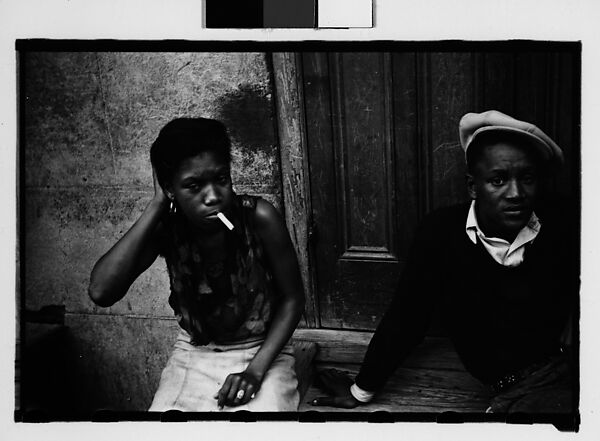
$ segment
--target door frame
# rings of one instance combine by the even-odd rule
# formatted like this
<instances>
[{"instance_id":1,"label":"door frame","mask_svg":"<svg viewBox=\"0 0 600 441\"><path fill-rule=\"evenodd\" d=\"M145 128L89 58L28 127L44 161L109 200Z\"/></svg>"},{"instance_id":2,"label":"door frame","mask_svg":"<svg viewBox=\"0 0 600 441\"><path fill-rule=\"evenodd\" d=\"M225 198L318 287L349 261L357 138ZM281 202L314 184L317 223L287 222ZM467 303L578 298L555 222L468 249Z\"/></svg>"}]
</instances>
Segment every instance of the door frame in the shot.
<instances>
[{"instance_id":1,"label":"door frame","mask_svg":"<svg viewBox=\"0 0 600 441\"><path fill-rule=\"evenodd\" d=\"M274 98L279 147L283 208L287 227L298 258L304 289L306 302L303 326L309 328L320 328L319 300L315 297L315 279L311 241L313 233L311 195L304 104L301 54L290 52L273 52L272 57L274 84Z\"/></svg>"}]
</instances>

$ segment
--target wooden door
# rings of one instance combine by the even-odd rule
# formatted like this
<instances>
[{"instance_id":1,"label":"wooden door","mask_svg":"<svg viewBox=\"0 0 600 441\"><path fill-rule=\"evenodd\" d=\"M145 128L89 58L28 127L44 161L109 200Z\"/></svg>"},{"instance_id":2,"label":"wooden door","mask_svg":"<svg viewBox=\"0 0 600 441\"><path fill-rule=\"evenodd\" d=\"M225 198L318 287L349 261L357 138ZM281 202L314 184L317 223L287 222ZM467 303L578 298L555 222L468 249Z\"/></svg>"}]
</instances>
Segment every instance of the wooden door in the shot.
<instances>
[{"instance_id":1,"label":"wooden door","mask_svg":"<svg viewBox=\"0 0 600 441\"><path fill-rule=\"evenodd\" d=\"M580 185L574 178L579 167L577 122L579 117L578 76L579 54L571 50L562 52L509 52L487 53L459 52L421 53L407 52L391 53L377 52L301 53L301 85L303 89L312 217L311 241L317 323L326 328L373 330L392 298L417 223L425 213L435 208L467 200L464 177L465 167L457 130L459 118L466 112L496 109L539 125L563 147L567 161L565 172L558 180L563 193L577 197Z\"/></svg>"},{"instance_id":2,"label":"wooden door","mask_svg":"<svg viewBox=\"0 0 600 441\"><path fill-rule=\"evenodd\" d=\"M337 328L372 329L380 317L382 306L388 302L403 266L403 257L412 228L416 222L419 200L415 166L418 161L415 150L406 147L413 144L415 118L408 113L408 104L415 100L414 86L407 75L399 75L396 87L406 86L406 100L394 103L391 55L378 53L305 54L303 59L305 107L314 229L315 275L321 326ZM401 113L402 124L394 125L394 110Z\"/></svg>"}]
</instances>

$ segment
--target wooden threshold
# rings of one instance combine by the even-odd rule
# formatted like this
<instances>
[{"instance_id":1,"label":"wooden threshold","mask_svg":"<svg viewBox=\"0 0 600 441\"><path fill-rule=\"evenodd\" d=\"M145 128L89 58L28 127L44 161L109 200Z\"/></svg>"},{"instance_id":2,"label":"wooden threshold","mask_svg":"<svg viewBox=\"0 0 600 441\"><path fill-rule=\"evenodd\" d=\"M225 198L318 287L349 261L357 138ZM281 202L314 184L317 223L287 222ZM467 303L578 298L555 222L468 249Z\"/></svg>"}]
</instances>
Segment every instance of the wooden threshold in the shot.
<instances>
[{"instance_id":1,"label":"wooden threshold","mask_svg":"<svg viewBox=\"0 0 600 441\"><path fill-rule=\"evenodd\" d=\"M465 371L452 370L402 367L397 370L387 383L383 391L377 394L372 402L353 409L345 409L323 406L316 407L311 404L316 397L325 396L324 392L314 385L310 387L300 405L299 411L340 412L369 412L380 411L410 413L438 413L450 411L460 413L484 413L489 404L489 391ZM347 372L352 378L356 375L361 365L342 363L319 363L316 367L317 371L334 367Z\"/></svg>"},{"instance_id":2,"label":"wooden threshold","mask_svg":"<svg viewBox=\"0 0 600 441\"><path fill-rule=\"evenodd\" d=\"M294 340L315 342L319 348L315 357L315 362L360 364L363 360L369 343L373 334L372 332L322 329L297 329L293 336ZM403 363L403 367L419 367L437 369L464 370L462 363L458 357L450 340L445 337L426 337L423 341Z\"/></svg>"},{"instance_id":3,"label":"wooden threshold","mask_svg":"<svg viewBox=\"0 0 600 441\"><path fill-rule=\"evenodd\" d=\"M466 372L449 339L444 337L426 337L388 381L384 389L377 394L373 402L354 409L341 409L330 407L316 407L311 404L316 397L323 396L324 392L313 384L308 389L300 406L300 411L341 412L366 412L381 411L407 413L438 413L451 411L461 413L483 413L489 404L490 395L487 388ZM314 365L318 376L318 371L332 367L346 371L352 378L357 374L372 336L372 332L319 329L297 329L293 337L296 342L306 341L316 343L318 348Z\"/></svg>"}]
</instances>

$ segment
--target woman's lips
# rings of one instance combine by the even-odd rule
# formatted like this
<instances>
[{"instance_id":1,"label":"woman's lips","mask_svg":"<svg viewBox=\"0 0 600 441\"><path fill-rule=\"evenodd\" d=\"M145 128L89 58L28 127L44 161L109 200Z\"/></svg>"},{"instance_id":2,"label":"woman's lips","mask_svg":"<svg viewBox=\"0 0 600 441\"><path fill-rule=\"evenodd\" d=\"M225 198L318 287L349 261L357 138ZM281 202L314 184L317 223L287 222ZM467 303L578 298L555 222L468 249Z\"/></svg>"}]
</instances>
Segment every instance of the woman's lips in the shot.
<instances>
[{"instance_id":1,"label":"woman's lips","mask_svg":"<svg viewBox=\"0 0 600 441\"><path fill-rule=\"evenodd\" d=\"M234 226L231 222L223 213L218 211L214 211L204 216L204 218L212 222L213 221L219 221L223 223L229 230L233 230Z\"/></svg>"},{"instance_id":2,"label":"woman's lips","mask_svg":"<svg viewBox=\"0 0 600 441\"><path fill-rule=\"evenodd\" d=\"M212 212L204 216L205 219L212 221L216 221L218 220L217 213L218 215L218 211L214 211L216 212Z\"/></svg>"}]
</instances>

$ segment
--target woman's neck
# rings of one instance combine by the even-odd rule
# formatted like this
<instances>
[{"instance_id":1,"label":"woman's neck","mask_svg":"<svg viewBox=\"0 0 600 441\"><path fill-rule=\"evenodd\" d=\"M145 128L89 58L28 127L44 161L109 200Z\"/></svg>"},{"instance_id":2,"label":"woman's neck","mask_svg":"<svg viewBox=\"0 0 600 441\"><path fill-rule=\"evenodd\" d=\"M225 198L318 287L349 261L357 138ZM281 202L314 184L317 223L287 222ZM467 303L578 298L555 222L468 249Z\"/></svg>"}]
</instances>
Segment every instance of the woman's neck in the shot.
<instances>
[{"instance_id":1,"label":"woman's neck","mask_svg":"<svg viewBox=\"0 0 600 441\"><path fill-rule=\"evenodd\" d=\"M218 262L226 259L227 255L226 236L226 232L222 230L214 232L194 232L194 240L200 252L203 259L207 262Z\"/></svg>"}]
</instances>

